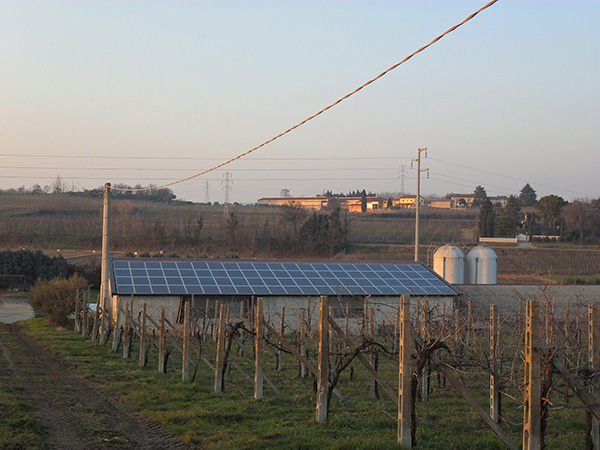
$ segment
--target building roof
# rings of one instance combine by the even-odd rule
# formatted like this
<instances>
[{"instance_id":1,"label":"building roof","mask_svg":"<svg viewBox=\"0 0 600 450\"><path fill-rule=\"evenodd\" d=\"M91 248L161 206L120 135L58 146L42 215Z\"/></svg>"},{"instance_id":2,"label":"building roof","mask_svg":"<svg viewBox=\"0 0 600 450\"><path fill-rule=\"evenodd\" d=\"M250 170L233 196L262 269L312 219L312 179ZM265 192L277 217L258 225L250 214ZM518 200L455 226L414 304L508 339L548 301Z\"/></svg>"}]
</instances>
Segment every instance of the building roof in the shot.
<instances>
[{"instance_id":1,"label":"building roof","mask_svg":"<svg viewBox=\"0 0 600 450\"><path fill-rule=\"evenodd\" d=\"M516 315L521 310L524 315L524 302L528 300L537 300L542 304L553 301L556 316L561 318L565 309L569 308L573 309L577 307L581 309L581 313L585 312L585 307L590 304L598 304L600 297L600 286L570 285L566 286L560 285L455 285L455 289L462 292L464 300L472 302L473 315L489 319L489 306L494 303L505 318Z\"/></svg>"},{"instance_id":2,"label":"building roof","mask_svg":"<svg viewBox=\"0 0 600 450\"><path fill-rule=\"evenodd\" d=\"M264 197L257 200L257 204L258 203L274 202L278 204L292 203L296 203L303 204L309 202L327 202L329 197L323 196L300 197L296 196L297 197Z\"/></svg>"},{"instance_id":3,"label":"building roof","mask_svg":"<svg viewBox=\"0 0 600 450\"><path fill-rule=\"evenodd\" d=\"M388 295L453 296L459 294L454 288L423 264L411 262L405 263L306 261L216 260L210 259L113 258L112 263L111 285L113 294L122 295L241 295L276 296L343 295L363 295L384 296Z\"/></svg>"}]
</instances>

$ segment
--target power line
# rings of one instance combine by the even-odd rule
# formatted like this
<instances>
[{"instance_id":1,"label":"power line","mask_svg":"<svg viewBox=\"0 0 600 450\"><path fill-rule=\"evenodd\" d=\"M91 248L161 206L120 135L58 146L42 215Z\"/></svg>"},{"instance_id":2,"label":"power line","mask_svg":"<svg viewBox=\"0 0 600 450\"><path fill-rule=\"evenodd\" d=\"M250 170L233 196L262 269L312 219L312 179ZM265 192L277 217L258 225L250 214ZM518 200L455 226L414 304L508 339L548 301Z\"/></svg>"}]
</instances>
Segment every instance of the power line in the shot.
<instances>
[{"instance_id":1,"label":"power line","mask_svg":"<svg viewBox=\"0 0 600 450\"><path fill-rule=\"evenodd\" d=\"M35 167L29 166L0 166L0 169L40 170L66 170L89 171L158 171L162 172L169 171L185 171L190 169L188 168L129 168L107 167L45 167L39 166ZM292 172L297 171L342 171L373 170L378 171L393 170L393 167L377 167L367 168L363 167L349 168L342 168L338 167L330 168L319 167L317 168L236 168L235 172L249 172L290 171Z\"/></svg>"},{"instance_id":2,"label":"power line","mask_svg":"<svg viewBox=\"0 0 600 450\"><path fill-rule=\"evenodd\" d=\"M527 183L531 182L536 185L548 188L585 196L592 197L588 194L557 187L548 185L545 184L506 175L500 174L485 170L471 167L464 165L450 162L434 158L429 158L431 160L454 166L471 170L496 176L514 180Z\"/></svg>"},{"instance_id":3,"label":"power line","mask_svg":"<svg viewBox=\"0 0 600 450\"><path fill-rule=\"evenodd\" d=\"M381 78L401 65L419 53L433 45L444 37L472 19L478 14L496 3L499 0L493 0L488 3L470 15L461 22L453 26L435 38L429 43L423 46L409 55L399 62L393 65L378 75L364 83L349 93L293 126L279 134L250 149L211 168L182 179L173 181L162 185L151 188L131 189L126 189L127 191L136 192L153 189L162 188L185 182L220 168L246 156L263 147L284 136L331 109L358 92Z\"/></svg>"},{"instance_id":4,"label":"power line","mask_svg":"<svg viewBox=\"0 0 600 450\"><path fill-rule=\"evenodd\" d=\"M217 157L172 157L150 156L109 156L103 155L99 156L87 155L48 155L26 154L0 154L0 157L40 158L66 158L70 160L77 159L97 159L120 160L209 160L218 161L222 159ZM340 157L252 157L251 161L278 161L282 160L297 161L325 161L327 160L338 161ZM410 159L410 157L386 156L378 157L344 157L343 160L395 160Z\"/></svg>"}]
</instances>

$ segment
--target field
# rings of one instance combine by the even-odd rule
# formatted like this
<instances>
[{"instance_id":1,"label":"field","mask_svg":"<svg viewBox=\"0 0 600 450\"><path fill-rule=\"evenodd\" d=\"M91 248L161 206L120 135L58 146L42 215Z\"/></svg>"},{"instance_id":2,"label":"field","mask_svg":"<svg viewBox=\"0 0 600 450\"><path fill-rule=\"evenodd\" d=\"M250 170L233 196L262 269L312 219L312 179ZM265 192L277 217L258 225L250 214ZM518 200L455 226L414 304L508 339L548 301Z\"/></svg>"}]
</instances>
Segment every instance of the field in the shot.
<instances>
[{"instance_id":1,"label":"field","mask_svg":"<svg viewBox=\"0 0 600 450\"><path fill-rule=\"evenodd\" d=\"M135 254L139 255L213 257L235 256L254 258L320 258L390 260L412 260L414 256L414 211L404 211L360 214L354 213L342 217L347 226L347 246L338 254L300 252L292 225L286 221L278 207L232 206L229 211L235 215L235 221L226 221L222 206L123 200L113 200L111 210L111 250L114 255ZM61 253L75 261L86 261L85 257L98 257L101 246L102 199L60 195L35 196L27 195L5 195L0 205L0 245L9 248L46 249L51 255ZM600 249L596 246L575 246L564 243L547 243L525 248L509 245L492 246L498 255L500 278L508 276L520 283L542 282L559 282L558 275L580 276L600 274ZM449 243L468 249L476 244L477 212L466 210L438 210L423 208L421 220L421 254L423 260L431 265L434 251L440 246Z\"/></svg>"}]
</instances>

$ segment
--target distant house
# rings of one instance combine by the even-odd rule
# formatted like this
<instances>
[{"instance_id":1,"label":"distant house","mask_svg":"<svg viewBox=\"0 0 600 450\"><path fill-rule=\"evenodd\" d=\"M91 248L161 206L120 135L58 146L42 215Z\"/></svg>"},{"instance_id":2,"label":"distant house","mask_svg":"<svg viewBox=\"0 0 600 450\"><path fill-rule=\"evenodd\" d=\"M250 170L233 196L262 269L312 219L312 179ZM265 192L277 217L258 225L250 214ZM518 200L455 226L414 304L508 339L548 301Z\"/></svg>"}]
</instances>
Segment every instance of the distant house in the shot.
<instances>
[{"instance_id":1,"label":"distant house","mask_svg":"<svg viewBox=\"0 0 600 450\"><path fill-rule=\"evenodd\" d=\"M488 197L492 204L502 206L500 207L504 207L506 204L508 197L506 196L501 195L493 197Z\"/></svg>"},{"instance_id":2,"label":"distant house","mask_svg":"<svg viewBox=\"0 0 600 450\"><path fill-rule=\"evenodd\" d=\"M258 200L257 204L261 205L280 206L288 205L292 203L297 204L306 209L320 210L327 207L329 199L325 196L314 196L310 197L264 197Z\"/></svg>"},{"instance_id":3,"label":"distant house","mask_svg":"<svg viewBox=\"0 0 600 450\"><path fill-rule=\"evenodd\" d=\"M474 194L466 194L450 193L446 195L446 200L450 200L454 202L453 207L473 207L474 198ZM487 196L493 205L504 207L507 201L507 196L501 195L496 196Z\"/></svg>"},{"instance_id":4,"label":"distant house","mask_svg":"<svg viewBox=\"0 0 600 450\"><path fill-rule=\"evenodd\" d=\"M454 202L455 207L471 207L473 203L475 195L471 194L450 193L446 195L446 199Z\"/></svg>"},{"instance_id":5,"label":"distant house","mask_svg":"<svg viewBox=\"0 0 600 450\"><path fill-rule=\"evenodd\" d=\"M392 206L394 206L404 208L411 208L416 206L416 195L408 195L401 197L398 199L393 199L392 202ZM424 198L420 195L420 204L421 206L425 204Z\"/></svg>"},{"instance_id":6,"label":"distant house","mask_svg":"<svg viewBox=\"0 0 600 450\"><path fill-rule=\"evenodd\" d=\"M455 207L455 202L451 199L441 199L439 200L431 200L429 204L429 206L433 208L448 209Z\"/></svg>"},{"instance_id":7,"label":"distant house","mask_svg":"<svg viewBox=\"0 0 600 450\"><path fill-rule=\"evenodd\" d=\"M327 208L333 209L337 207L353 212L362 212L362 197L324 196L314 196L312 197L264 197L258 200L257 204L262 205L281 206L288 205L291 203L298 204L307 209L320 210ZM372 211L377 210L383 207L385 203L384 199L379 197L369 196L366 203L366 211Z\"/></svg>"},{"instance_id":8,"label":"distant house","mask_svg":"<svg viewBox=\"0 0 600 450\"><path fill-rule=\"evenodd\" d=\"M339 202L340 208L348 210L350 212L362 212L362 197L337 197L337 201ZM366 197L366 211L372 211L377 210L382 208L385 202L382 198L376 197Z\"/></svg>"}]
</instances>

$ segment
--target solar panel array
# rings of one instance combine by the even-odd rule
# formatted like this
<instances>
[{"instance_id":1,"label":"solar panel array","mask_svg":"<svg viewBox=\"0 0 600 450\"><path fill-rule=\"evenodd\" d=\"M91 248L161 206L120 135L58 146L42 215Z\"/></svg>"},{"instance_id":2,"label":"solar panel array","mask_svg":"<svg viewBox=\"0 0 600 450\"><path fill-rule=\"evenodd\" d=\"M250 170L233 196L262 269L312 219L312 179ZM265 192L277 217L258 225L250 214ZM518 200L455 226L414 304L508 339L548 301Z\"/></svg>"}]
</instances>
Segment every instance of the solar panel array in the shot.
<instances>
[{"instance_id":1,"label":"solar panel array","mask_svg":"<svg viewBox=\"0 0 600 450\"><path fill-rule=\"evenodd\" d=\"M121 295L133 294L174 295L196 294L229 295L345 295L457 295L455 290L422 264L394 264L311 262L286 262L169 260L143 259L113 259L113 293Z\"/></svg>"}]
</instances>

